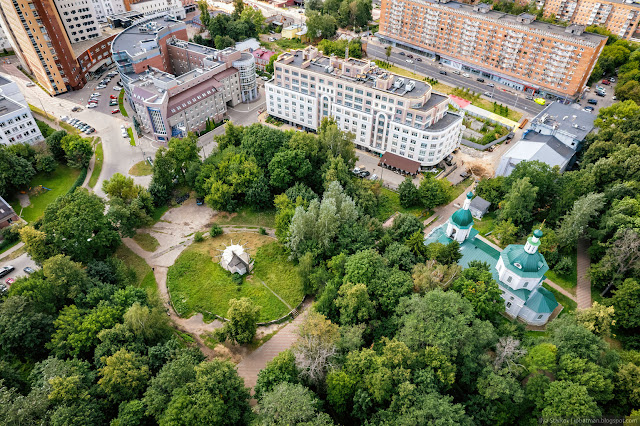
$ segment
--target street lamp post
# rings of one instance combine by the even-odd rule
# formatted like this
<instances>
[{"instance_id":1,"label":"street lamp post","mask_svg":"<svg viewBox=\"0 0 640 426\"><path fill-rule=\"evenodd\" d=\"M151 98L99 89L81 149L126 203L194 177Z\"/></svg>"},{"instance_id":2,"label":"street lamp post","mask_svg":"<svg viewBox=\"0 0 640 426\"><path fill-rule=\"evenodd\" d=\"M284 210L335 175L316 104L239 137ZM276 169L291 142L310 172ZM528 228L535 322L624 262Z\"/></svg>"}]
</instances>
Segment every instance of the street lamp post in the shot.
<instances>
[{"instance_id":1,"label":"street lamp post","mask_svg":"<svg viewBox=\"0 0 640 426\"><path fill-rule=\"evenodd\" d=\"M516 100L514 106L515 109L517 107L517 103L519 98L519 94L516 94Z\"/></svg>"}]
</instances>

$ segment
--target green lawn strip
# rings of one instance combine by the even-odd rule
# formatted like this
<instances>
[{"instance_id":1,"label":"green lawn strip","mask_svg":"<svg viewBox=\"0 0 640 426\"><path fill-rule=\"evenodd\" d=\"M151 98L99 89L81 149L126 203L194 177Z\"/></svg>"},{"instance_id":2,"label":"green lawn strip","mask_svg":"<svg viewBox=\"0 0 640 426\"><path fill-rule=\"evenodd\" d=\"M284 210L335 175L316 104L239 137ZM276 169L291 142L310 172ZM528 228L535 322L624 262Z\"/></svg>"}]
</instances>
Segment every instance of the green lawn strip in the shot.
<instances>
[{"instance_id":1,"label":"green lawn strip","mask_svg":"<svg viewBox=\"0 0 640 426\"><path fill-rule=\"evenodd\" d=\"M550 270L546 272L546 275L549 279L574 295L576 294L577 282L577 254L573 253L571 257L573 262L573 269L571 273L567 275L562 275L557 273L550 269Z\"/></svg>"},{"instance_id":2,"label":"green lawn strip","mask_svg":"<svg viewBox=\"0 0 640 426\"><path fill-rule=\"evenodd\" d=\"M16 212L18 213L22 210L22 216L25 221L32 222L41 217L47 205L54 201L58 196L66 194L72 186L80 174L80 170L71 168L65 165L58 165L55 171L48 175L44 173L40 173L36 174L29 184L30 188L39 185L51 189L34 196L30 196L30 205L23 209L21 208L17 198L10 203Z\"/></svg>"},{"instance_id":3,"label":"green lawn strip","mask_svg":"<svg viewBox=\"0 0 640 426\"><path fill-rule=\"evenodd\" d=\"M424 216L424 210L420 207L415 207L405 208L401 206L398 193L386 188L381 188L381 200L378 212L377 219L381 221L385 221L396 212L413 215L417 217L421 217Z\"/></svg>"},{"instance_id":4,"label":"green lawn strip","mask_svg":"<svg viewBox=\"0 0 640 426\"><path fill-rule=\"evenodd\" d=\"M140 161L132 166L129 171L129 175L134 176L144 176L151 175L153 172L153 167L146 161Z\"/></svg>"},{"instance_id":5,"label":"green lawn strip","mask_svg":"<svg viewBox=\"0 0 640 426\"><path fill-rule=\"evenodd\" d=\"M474 223L473 226L481 235L485 236L489 232L493 231L495 224L496 216L496 212L491 212L486 214L485 214L481 220L474 219Z\"/></svg>"},{"instance_id":6,"label":"green lawn strip","mask_svg":"<svg viewBox=\"0 0 640 426\"><path fill-rule=\"evenodd\" d=\"M39 108L33 105L29 104L29 107L31 111L37 114L50 121L55 122L55 117L51 114L50 114Z\"/></svg>"},{"instance_id":7,"label":"green lawn strip","mask_svg":"<svg viewBox=\"0 0 640 426\"><path fill-rule=\"evenodd\" d=\"M118 97L118 103L121 114L125 117L128 117L128 114L124 106L124 89L121 89L121 90Z\"/></svg>"},{"instance_id":8,"label":"green lawn strip","mask_svg":"<svg viewBox=\"0 0 640 426\"><path fill-rule=\"evenodd\" d=\"M134 235L133 240L144 250L149 252L153 252L158 248L159 244L158 240L154 237L148 233L144 232L139 232Z\"/></svg>"},{"instance_id":9,"label":"green lawn strip","mask_svg":"<svg viewBox=\"0 0 640 426\"><path fill-rule=\"evenodd\" d=\"M4 253L5 252L16 245L20 242L20 240L12 242L9 242L5 240L4 239L1 243L0 241L0 254Z\"/></svg>"},{"instance_id":10,"label":"green lawn strip","mask_svg":"<svg viewBox=\"0 0 640 426\"><path fill-rule=\"evenodd\" d=\"M543 282L543 287L553 293L558 303L559 303L565 307L561 314L563 313L570 312L568 313L574 312L577 308L577 302L574 301L566 296L547 284Z\"/></svg>"},{"instance_id":11,"label":"green lawn strip","mask_svg":"<svg viewBox=\"0 0 640 426\"><path fill-rule=\"evenodd\" d=\"M278 242L273 242L259 247L255 257L253 274L257 278L262 279L269 288L294 308L302 301L304 296L301 279L294 265L287 259L287 255L283 247Z\"/></svg>"},{"instance_id":12,"label":"green lawn strip","mask_svg":"<svg viewBox=\"0 0 640 426\"><path fill-rule=\"evenodd\" d=\"M471 177L467 178L455 185L452 185L449 189L449 202L451 202L457 198L459 196L470 186L473 181L474 180Z\"/></svg>"},{"instance_id":13,"label":"green lawn strip","mask_svg":"<svg viewBox=\"0 0 640 426\"><path fill-rule=\"evenodd\" d=\"M59 126L68 133L75 134L79 134L79 130L74 127L63 121L61 121L57 124L61 125Z\"/></svg>"},{"instance_id":14,"label":"green lawn strip","mask_svg":"<svg viewBox=\"0 0 640 426\"><path fill-rule=\"evenodd\" d=\"M128 268L135 272L135 285L138 287L150 290L153 294L157 294L157 284L152 269L144 260L125 245L121 244L116 251L114 256L123 261Z\"/></svg>"},{"instance_id":15,"label":"green lawn strip","mask_svg":"<svg viewBox=\"0 0 640 426\"><path fill-rule=\"evenodd\" d=\"M242 225L272 228L275 226L275 210L270 210L257 212L245 207L240 209L237 213L229 214L222 213L217 215L214 220L220 225Z\"/></svg>"},{"instance_id":16,"label":"green lawn strip","mask_svg":"<svg viewBox=\"0 0 640 426\"><path fill-rule=\"evenodd\" d=\"M245 279L241 285L236 285L232 280L231 275L226 271L206 253L202 253L203 243L194 243L180 255L174 264L168 271L167 285L174 308L181 317L188 317L197 312L216 314L222 316L226 315L229 305L229 300L235 298L248 297L261 308L259 321L267 321L276 319L287 314L289 309L256 278L249 280Z\"/></svg>"},{"instance_id":17,"label":"green lawn strip","mask_svg":"<svg viewBox=\"0 0 640 426\"><path fill-rule=\"evenodd\" d=\"M133 129L130 127L128 127L127 130L128 136L129 134L130 141L130 145L132 146L136 146L134 137L133 133Z\"/></svg>"},{"instance_id":18,"label":"green lawn strip","mask_svg":"<svg viewBox=\"0 0 640 426\"><path fill-rule=\"evenodd\" d=\"M102 144L98 143L95 149L95 158L94 167L88 184L90 188L94 188L99 178L104 160L104 156Z\"/></svg>"}]
</instances>

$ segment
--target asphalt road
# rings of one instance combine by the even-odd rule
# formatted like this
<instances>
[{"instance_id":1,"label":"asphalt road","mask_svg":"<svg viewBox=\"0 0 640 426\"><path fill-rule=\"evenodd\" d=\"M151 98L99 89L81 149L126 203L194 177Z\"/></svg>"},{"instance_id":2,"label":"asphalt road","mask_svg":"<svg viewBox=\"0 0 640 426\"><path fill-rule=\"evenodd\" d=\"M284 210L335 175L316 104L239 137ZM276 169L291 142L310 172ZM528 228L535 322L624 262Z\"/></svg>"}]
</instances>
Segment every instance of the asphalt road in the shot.
<instances>
[{"instance_id":1,"label":"asphalt road","mask_svg":"<svg viewBox=\"0 0 640 426\"><path fill-rule=\"evenodd\" d=\"M539 105L531 100L527 100L524 92L520 92L516 93L513 89L495 82L495 88L488 87L489 80L485 78L485 84L475 80L480 76L470 73L470 77L466 78L461 75L457 75L452 72L452 68L439 64L431 59L422 56L422 62L415 60L418 55L414 53L410 53L414 56L413 65L406 62L408 58L399 54L403 50L394 46L389 60L392 64L416 73L430 77L438 80L445 84L456 87L465 87L479 93L492 92L493 96L492 99L483 95L484 98L492 100L502 104L522 110L527 114L534 116L544 109L544 106ZM367 46L367 57L383 60L387 61L385 47L375 44L370 41ZM447 75L438 74L441 70L446 71Z\"/></svg>"},{"instance_id":2,"label":"asphalt road","mask_svg":"<svg viewBox=\"0 0 640 426\"><path fill-rule=\"evenodd\" d=\"M28 275L22 270L26 267L30 267L35 270L40 269L35 263L28 255L29 254L25 253L12 260L3 261L0 267L7 266L14 266L15 270L11 273L1 278L0 282L5 283L8 278L13 278L14 280L18 278L23 277ZM7 284L8 288L11 286Z\"/></svg>"}]
</instances>

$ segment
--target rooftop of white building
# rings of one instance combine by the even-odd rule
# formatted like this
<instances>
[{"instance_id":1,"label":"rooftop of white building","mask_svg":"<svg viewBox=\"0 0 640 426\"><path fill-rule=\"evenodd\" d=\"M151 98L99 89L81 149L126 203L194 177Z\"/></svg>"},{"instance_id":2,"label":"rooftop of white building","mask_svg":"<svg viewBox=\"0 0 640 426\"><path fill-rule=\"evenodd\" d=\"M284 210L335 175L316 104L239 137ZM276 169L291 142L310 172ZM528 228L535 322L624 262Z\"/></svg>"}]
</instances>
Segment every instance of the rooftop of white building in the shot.
<instances>
[{"instance_id":1,"label":"rooftop of white building","mask_svg":"<svg viewBox=\"0 0 640 426\"><path fill-rule=\"evenodd\" d=\"M13 100L3 96L0 96L0 117L12 113L21 109L26 108L18 102L13 101Z\"/></svg>"}]
</instances>

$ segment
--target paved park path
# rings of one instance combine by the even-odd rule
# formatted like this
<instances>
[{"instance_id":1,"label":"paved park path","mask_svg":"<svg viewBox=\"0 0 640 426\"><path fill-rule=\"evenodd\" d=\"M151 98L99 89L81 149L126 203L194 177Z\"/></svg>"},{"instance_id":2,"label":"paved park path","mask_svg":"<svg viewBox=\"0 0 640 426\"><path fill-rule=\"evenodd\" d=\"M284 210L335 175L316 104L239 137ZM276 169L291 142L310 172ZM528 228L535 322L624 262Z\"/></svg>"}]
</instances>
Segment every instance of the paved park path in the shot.
<instances>
[{"instance_id":1,"label":"paved park path","mask_svg":"<svg viewBox=\"0 0 640 426\"><path fill-rule=\"evenodd\" d=\"M587 309L592 306L591 291L591 283L589 275L590 261L589 253L588 250L591 243L587 240L582 238L578 240L577 251L577 309Z\"/></svg>"},{"instance_id":2,"label":"paved park path","mask_svg":"<svg viewBox=\"0 0 640 426\"><path fill-rule=\"evenodd\" d=\"M246 386L252 389L256 383L258 373L265 368L266 364L274 358L280 353L291 347L297 339L297 328L307 315L310 309L306 309L291 322L281 329L267 342L244 358L237 366L238 373L244 380Z\"/></svg>"},{"instance_id":3,"label":"paved park path","mask_svg":"<svg viewBox=\"0 0 640 426\"><path fill-rule=\"evenodd\" d=\"M462 207L467 193L473 190L474 184L472 184L464 190L459 196L450 203L446 205L437 207L434 209L434 213L423 222L426 226L424 230L425 236L429 234L434 229L444 224L455 211Z\"/></svg>"}]
</instances>

